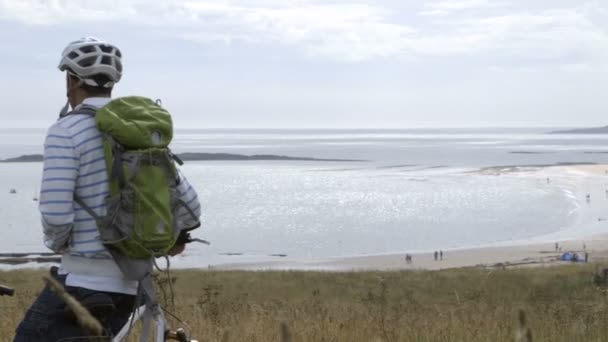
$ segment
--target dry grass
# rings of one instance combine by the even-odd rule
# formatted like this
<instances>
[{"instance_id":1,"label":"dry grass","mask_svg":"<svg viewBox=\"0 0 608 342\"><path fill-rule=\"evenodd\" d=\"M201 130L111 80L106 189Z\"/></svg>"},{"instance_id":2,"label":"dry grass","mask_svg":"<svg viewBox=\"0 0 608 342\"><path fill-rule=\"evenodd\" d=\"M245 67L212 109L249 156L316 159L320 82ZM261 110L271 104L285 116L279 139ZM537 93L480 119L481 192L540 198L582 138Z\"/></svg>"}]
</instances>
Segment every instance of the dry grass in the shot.
<instances>
[{"instance_id":1,"label":"dry grass","mask_svg":"<svg viewBox=\"0 0 608 342\"><path fill-rule=\"evenodd\" d=\"M530 269L492 270L467 269L431 272L372 272L350 273L298 272L184 271L174 272L176 314L188 323L192 336L202 341L476 341L608 341L608 297L592 285L591 280L596 265L572 266ZM16 298L0 298L3 318L0 322L0 337L10 342L15 326L43 284L41 271L14 271L0 273L0 282L17 288Z\"/></svg>"}]
</instances>

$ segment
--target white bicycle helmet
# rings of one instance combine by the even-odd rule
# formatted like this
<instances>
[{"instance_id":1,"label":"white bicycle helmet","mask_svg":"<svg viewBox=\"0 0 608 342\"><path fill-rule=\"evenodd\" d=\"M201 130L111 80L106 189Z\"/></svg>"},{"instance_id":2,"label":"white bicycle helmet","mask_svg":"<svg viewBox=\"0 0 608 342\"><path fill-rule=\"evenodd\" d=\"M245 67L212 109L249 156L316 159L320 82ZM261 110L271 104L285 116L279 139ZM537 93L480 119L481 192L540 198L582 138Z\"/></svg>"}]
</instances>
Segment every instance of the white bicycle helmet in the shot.
<instances>
[{"instance_id":1,"label":"white bicycle helmet","mask_svg":"<svg viewBox=\"0 0 608 342\"><path fill-rule=\"evenodd\" d=\"M81 79L83 83L95 87L99 87L110 88L121 79L123 66L121 60L122 55L118 48L106 42L93 37L86 37L70 43L63 51L61 60L58 67L62 71L67 71L71 74ZM104 75L110 80L103 84L99 84L93 77L98 75Z\"/></svg>"}]
</instances>

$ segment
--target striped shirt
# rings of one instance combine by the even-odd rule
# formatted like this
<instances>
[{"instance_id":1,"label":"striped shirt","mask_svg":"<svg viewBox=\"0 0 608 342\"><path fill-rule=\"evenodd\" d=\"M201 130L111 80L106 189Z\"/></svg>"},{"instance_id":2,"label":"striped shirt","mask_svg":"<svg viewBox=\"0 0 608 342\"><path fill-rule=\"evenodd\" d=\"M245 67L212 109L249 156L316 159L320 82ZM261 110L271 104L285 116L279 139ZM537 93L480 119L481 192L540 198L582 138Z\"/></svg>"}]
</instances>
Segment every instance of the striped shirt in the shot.
<instances>
[{"instance_id":1,"label":"striped shirt","mask_svg":"<svg viewBox=\"0 0 608 342\"><path fill-rule=\"evenodd\" d=\"M88 288L93 290L135 294L137 289L137 283L125 280L120 270L105 247L101 244L95 220L73 200L75 193L100 216L106 215L105 201L109 194L109 185L103 150L102 137L96 126L93 116L81 114L65 116L49 128L44 145L44 158L43 175L39 205L42 221L45 245L52 250L62 254L61 273L67 274L66 285ZM182 200L187 203L194 213L200 217L201 207L196 193L185 177L180 173L178 191ZM183 227L191 226L195 221L185 209L181 208L176 214ZM100 108L109 102L110 98L88 98L82 103Z\"/></svg>"}]
</instances>

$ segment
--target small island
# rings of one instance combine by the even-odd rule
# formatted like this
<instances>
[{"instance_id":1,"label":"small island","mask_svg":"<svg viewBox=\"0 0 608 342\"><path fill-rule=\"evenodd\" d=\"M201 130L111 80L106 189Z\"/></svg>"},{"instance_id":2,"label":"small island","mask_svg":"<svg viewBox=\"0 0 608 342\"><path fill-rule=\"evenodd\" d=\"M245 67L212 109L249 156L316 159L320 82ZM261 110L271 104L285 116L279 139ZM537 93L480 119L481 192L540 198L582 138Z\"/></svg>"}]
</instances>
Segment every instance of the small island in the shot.
<instances>
[{"instance_id":1,"label":"small island","mask_svg":"<svg viewBox=\"0 0 608 342\"><path fill-rule=\"evenodd\" d=\"M8 163L29 162L42 162L43 160L43 156L39 154L35 154L33 155L24 155L17 157L0 160L0 162Z\"/></svg>"},{"instance_id":2,"label":"small island","mask_svg":"<svg viewBox=\"0 0 608 342\"><path fill-rule=\"evenodd\" d=\"M183 153L176 156L183 161L309 161L332 162L367 162L364 160L342 159L323 159L307 157L294 157L278 155L246 155L223 153ZM43 155L39 154L34 154L32 155L24 155L17 157L0 160L0 163L13 163L36 162L43 162Z\"/></svg>"}]
</instances>

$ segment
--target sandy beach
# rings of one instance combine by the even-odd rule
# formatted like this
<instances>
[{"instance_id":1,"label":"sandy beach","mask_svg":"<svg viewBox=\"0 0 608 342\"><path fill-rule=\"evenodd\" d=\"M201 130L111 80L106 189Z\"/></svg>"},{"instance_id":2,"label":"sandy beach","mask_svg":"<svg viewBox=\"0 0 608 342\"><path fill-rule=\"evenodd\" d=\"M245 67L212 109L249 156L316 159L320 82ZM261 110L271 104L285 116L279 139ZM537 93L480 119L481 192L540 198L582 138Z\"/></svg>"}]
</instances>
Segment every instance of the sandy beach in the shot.
<instances>
[{"instance_id":1,"label":"sandy beach","mask_svg":"<svg viewBox=\"0 0 608 342\"><path fill-rule=\"evenodd\" d=\"M499 268L510 267L542 267L573 263L559 260L561 255L568 251L576 252L583 257L586 250L590 262L594 262L608 260L608 234L577 240L562 241L558 242L561 251L555 251L555 243L548 243L513 246L489 247L442 251L444 255L442 260L434 260L434 253L412 254L412 263L406 263L404 254L395 254L353 257L335 259L317 262L279 262L246 264L248 263L219 265L218 269L275 270L284 270L288 269L301 270L359 271L370 270L436 270L469 267Z\"/></svg>"},{"instance_id":2,"label":"sandy beach","mask_svg":"<svg viewBox=\"0 0 608 342\"><path fill-rule=\"evenodd\" d=\"M402 253L349 257L307 262L289 260L263 263L239 263L216 265L221 269L294 269L317 270L433 270L468 267L539 267L572 263L559 260L562 254L569 251L576 252L582 256L588 252L589 262L608 260L608 220L604 220L608 215L608 173L608 165L569 165L565 166L533 167L501 167L483 170L479 173L491 177L512 176L535 177L540 181L550 183L569 183L575 190L573 194L580 205L577 224L569 229L523 241L508 241L485 247L444 250L443 260L435 260L433 252L421 253L411 253L412 262L406 264L405 257L406 250ZM558 242L558 251L554 246Z\"/></svg>"}]
</instances>

